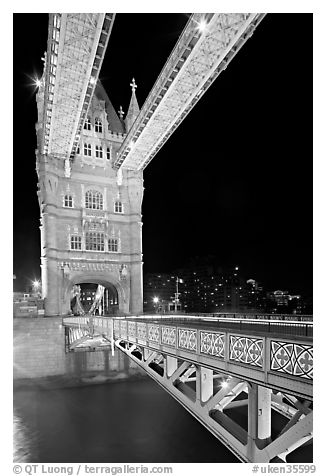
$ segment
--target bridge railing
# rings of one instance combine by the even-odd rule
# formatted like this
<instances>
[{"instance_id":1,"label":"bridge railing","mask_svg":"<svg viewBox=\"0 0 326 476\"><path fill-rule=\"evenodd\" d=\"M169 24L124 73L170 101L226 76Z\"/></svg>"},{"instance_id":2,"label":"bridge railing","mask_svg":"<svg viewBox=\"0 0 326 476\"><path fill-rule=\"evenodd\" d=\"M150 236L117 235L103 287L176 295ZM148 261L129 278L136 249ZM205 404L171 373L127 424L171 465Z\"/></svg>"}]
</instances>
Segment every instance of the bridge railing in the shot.
<instances>
[{"instance_id":1,"label":"bridge railing","mask_svg":"<svg viewBox=\"0 0 326 476\"><path fill-rule=\"evenodd\" d=\"M131 316L130 314L122 314L107 315L102 317L125 318L130 318L161 319L201 319L210 318L214 319L225 318L241 319L260 320L282 321L303 322L313 322L313 315L285 314L271 314L265 313L261 314L255 313L191 313L179 312L173 313L166 313L162 314L156 313L138 313Z\"/></svg>"},{"instance_id":2,"label":"bridge railing","mask_svg":"<svg viewBox=\"0 0 326 476\"><path fill-rule=\"evenodd\" d=\"M164 323L164 325L172 325L185 326L189 325L193 327L204 328L215 330L220 329L241 332L256 332L260 334L292 336L299 337L307 337L311 339L313 336L313 327L312 316L299 316L307 318L303 320L294 320L295 315L259 315L229 314L205 314L197 315L175 314L147 314L112 316L89 316L69 317L64 319L64 324L69 325L92 324L101 325L104 327L108 327L110 319L127 321L148 322ZM288 320L290 316L292 320ZM283 319L278 318L283 316Z\"/></svg>"}]
</instances>

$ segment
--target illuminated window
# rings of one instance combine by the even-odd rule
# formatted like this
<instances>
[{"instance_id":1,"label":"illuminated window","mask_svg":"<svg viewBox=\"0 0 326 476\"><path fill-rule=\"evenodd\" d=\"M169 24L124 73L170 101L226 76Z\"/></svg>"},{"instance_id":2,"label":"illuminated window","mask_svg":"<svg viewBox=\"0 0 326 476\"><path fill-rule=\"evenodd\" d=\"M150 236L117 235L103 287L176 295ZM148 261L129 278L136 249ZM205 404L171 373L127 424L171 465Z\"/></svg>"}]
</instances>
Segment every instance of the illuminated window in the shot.
<instances>
[{"instance_id":1,"label":"illuminated window","mask_svg":"<svg viewBox=\"0 0 326 476\"><path fill-rule=\"evenodd\" d=\"M85 249L88 251L104 251L104 233L94 232L86 232L85 237Z\"/></svg>"},{"instance_id":2,"label":"illuminated window","mask_svg":"<svg viewBox=\"0 0 326 476\"><path fill-rule=\"evenodd\" d=\"M115 207L114 209L115 213L123 213L123 206L121 201L116 201L115 203Z\"/></svg>"},{"instance_id":3,"label":"illuminated window","mask_svg":"<svg viewBox=\"0 0 326 476\"><path fill-rule=\"evenodd\" d=\"M102 146L100 146L96 145L95 148L95 152L96 158L103 158L103 151Z\"/></svg>"},{"instance_id":4,"label":"illuminated window","mask_svg":"<svg viewBox=\"0 0 326 476\"><path fill-rule=\"evenodd\" d=\"M92 149L91 144L84 143L84 155L87 156L91 156L92 154Z\"/></svg>"},{"instance_id":5,"label":"illuminated window","mask_svg":"<svg viewBox=\"0 0 326 476\"><path fill-rule=\"evenodd\" d=\"M98 118L96 118L95 121L95 132L102 133L102 123L100 119Z\"/></svg>"},{"instance_id":6,"label":"illuminated window","mask_svg":"<svg viewBox=\"0 0 326 476\"><path fill-rule=\"evenodd\" d=\"M90 131L91 129L91 122L90 117L87 117L84 124L84 129Z\"/></svg>"},{"instance_id":7,"label":"illuminated window","mask_svg":"<svg viewBox=\"0 0 326 476\"><path fill-rule=\"evenodd\" d=\"M111 239L108 239L108 251L113 252L118 252L118 239L113 238L109 238Z\"/></svg>"},{"instance_id":8,"label":"illuminated window","mask_svg":"<svg viewBox=\"0 0 326 476\"><path fill-rule=\"evenodd\" d=\"M71 195L65 195L64 198L64 207L72 208L73 206L73 199Z\"/></svg>"},{"instance_id":9,"label":"illuminated window","mask_svg":"<svg viewBox=\"0 0 326 476\"><path fill-rule=\"evenodd\" d=\"M103 196L100 192L91 190L86 192L85 197L85 207L89 209L95 209L102 210L103 208Z\"/></svg>"},{"instance_id":10,"label":"illuminated window","mask_svg":"<svg viewBox=\"0 0 326 476\"><path fill-rule=\"evenodd\" d=\"M81 250L81 236L73 235L70 240L70 249L73 250Z\"/></svg>"}]
</instances>

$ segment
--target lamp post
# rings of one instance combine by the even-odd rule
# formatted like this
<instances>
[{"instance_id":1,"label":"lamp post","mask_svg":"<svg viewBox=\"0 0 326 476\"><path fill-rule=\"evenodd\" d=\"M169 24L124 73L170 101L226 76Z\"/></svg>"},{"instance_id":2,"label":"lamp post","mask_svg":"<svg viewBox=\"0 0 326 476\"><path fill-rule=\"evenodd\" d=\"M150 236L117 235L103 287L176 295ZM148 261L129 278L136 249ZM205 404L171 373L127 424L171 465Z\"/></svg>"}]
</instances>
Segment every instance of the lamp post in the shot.
<instances>
[{"instance_id":1,"label":"lamp post","mask_svg":"<svg viewBox=\"0 0 326 476\"><path fill-rule=\"evenodd\" d=\"M156 313L158 313L158 306L159 298L155 296L153 299L154 307Z\"/></svg>"},{"instance_id":2,"label":"lamp post","mask_svg":"<svg viewBox=\"0 0 326 476\"><path fill-rule=\"evenodd\" d=\"M41 284L39 280L34 280L32 284L34 293L37 297L39 297Z\"/></svg>"},{"instance_id":3,"label":"lamp post","mask_svg":"<svg viewBox=\"0 0 326 476\"><path fill-rule=\"evenodd\" d=\"M180 294L178 290L178 283L182 283L184 282L183 279L181 279L177 277L176 278L176 285L175 302L175 312L177 312L177 306L179 302L179 294Z\"/></svg>"}]
</instances>

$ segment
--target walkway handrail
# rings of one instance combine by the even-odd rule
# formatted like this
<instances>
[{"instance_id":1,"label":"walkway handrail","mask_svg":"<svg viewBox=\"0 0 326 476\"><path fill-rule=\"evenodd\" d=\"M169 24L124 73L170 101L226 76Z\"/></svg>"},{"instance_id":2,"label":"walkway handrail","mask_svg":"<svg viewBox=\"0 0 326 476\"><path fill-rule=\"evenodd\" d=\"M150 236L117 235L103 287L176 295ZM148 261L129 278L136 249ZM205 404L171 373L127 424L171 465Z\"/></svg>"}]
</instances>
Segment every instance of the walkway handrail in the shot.
<instances>
[{"instance_id":1,"label":"walkway handrail","mask_svg":"<svg viewBox=\"0 0 326 476\"><path fill-rule=\"evenodd\" d=\"M313 322L313 315L285 314L253 313L183 313L177 312L179 313L171 313L163 314L153 313L139 313L131 315L129 314L116 314L106 315L102 317L120 318L131 319L135 318L154 319L182 319L186 320L211 318L214 319L219 319L223 318L228 319L239 319L262 320L281 321L304 322Z\"/></svg>"}]
</instances>

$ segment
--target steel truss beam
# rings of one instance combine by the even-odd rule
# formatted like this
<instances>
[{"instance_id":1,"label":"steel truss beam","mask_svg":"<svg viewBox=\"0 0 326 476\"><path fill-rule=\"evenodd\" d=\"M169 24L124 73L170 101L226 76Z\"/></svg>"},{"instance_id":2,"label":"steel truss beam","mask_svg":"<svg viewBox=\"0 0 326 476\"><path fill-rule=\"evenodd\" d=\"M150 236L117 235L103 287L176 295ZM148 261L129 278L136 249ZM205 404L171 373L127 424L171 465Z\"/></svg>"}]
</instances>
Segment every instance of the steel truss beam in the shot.
<instances>
[{"instance_id":1,"label":"steel truss beam","mask_svg":"<svg viewBox=\"0 0 326 476\"><path fill-rule=\"evenodd\" d=\"M286 461L286 455L312 439L312 411L309 407L310 401L301 402L297 399L287 394L272 395L272 391L258 385L224 374L213 374L213 370L184 361L180 364L180 357L176 358L149 349L138 344L130 344L122 339L117 339L115 345L141 367L160 385L168 392L243 462L270 462L276 458ZM290 419L278 436L272 442L271 437L271 411L273 407L285 415ZM241 405L248 405L248 427L247 431L234 422L224 411ZM222 375L227 385L217 388L215 383ZM235 400L243 392L248 393L248 398L243 400ZM188 382L194 382L193 375L196 371L195 389ZM133 355L137 352L138 357Z\"/></svg>"},{"instance_id":2,"label":"steel truss beam","mask_svg":"<svg viewBox=\"0 0 326 476\"><path fill-rule=\"evenodd\" d=\"M65 160L65 170L66 176L70 176L70 161L74 159L77 149L81 132L94 91L116 14L95 14L74 13L62 14L57 13L49 15L49 28L48 45L44 72L40 92L44 92L43 127L39 149L42 154L49 154Z\"/></svg>"},{"instance_id":3,"label":"steel truss beam","mask_svg":"<svg viewBox=\"0 0 326 476\"><path fill-rule=\"evenodd\" d=\"M138 116L121 147L114 165L117 168L122 167L135 170L144 169L205 92L217 77L221 73L250 36L266 14L233 13L225 14L204 14L194 13L190 18L172 53L166 63Z\"/></svg>"}]
</instances>

